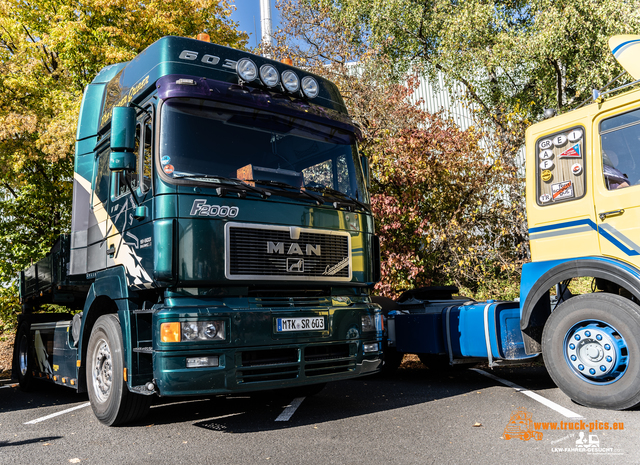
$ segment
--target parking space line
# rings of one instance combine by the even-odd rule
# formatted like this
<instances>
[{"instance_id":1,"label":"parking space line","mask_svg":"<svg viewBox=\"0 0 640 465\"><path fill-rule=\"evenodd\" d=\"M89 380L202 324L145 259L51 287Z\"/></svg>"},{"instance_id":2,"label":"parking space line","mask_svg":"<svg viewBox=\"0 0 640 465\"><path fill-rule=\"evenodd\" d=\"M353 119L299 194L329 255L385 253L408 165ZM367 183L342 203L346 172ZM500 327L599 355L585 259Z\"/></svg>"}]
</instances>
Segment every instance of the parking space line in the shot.
<instances>
[{"instance_id":1,"label":"parking space line","mask_svg":"<svg viewBox=\"0 0 640 465\"><path fill-rule=\"evenodd\" d=\"M295 412L297 408L298 408L305 398L306 397L297 397L299 398L294 398L291 402L276 419L275 421L288 421Z\"/></svg>"},{"instance_id":2,"label":"parking space line","mask_svg":"<svg viewBox=\"0 0 640 465\"><path fill-rule=\"evenodd\" d=\"M70 412L76 410L86 407L90 405L90 402L86 402L86 403L67 409L50 415L33 420L23 423L26 425L30 424L34 424L53 418Z\"/></svg>"},{"instance_id":3,"label":"parking space line","mask_svg":"<svg viewBox=\"0 0 640 465\"><path fill-rule=\"evenodd\" d=\"M497 381L507 386L511 387L517 391L556 411L564 416L568 418L579 419L584 418L583 416L573 412L540 395L514 383L491 374L479 369L473 368L469 369L482 375Z\"/></svg>"}]
</instances>

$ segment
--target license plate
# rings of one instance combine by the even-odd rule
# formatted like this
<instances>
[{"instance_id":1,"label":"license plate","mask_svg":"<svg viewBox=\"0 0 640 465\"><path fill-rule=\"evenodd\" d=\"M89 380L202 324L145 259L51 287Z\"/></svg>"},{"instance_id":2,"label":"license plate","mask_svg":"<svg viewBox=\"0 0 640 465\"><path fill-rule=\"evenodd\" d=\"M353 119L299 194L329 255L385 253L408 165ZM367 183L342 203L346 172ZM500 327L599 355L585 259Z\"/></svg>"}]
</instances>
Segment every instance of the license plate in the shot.
<instances>
[{"instance_id":1,"label":"license plate","mask_svg":"<svg viewBox=\"0 0 640 465\"><path fill-rule=\"evenodd\" d=\"M325 317L296 317L294 318L277 318L277 332L299 331L320 330L325 330Z\"/></svg>"}]
</instances>

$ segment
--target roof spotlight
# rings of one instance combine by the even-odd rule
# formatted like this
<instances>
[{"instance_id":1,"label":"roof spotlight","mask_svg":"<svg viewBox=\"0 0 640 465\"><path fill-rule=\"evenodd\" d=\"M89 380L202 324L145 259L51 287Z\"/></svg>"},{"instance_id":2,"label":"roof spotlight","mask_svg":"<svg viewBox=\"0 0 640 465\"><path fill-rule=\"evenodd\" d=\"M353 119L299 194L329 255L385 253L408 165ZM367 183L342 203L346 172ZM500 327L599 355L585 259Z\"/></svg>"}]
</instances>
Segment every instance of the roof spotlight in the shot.
<instances>
[{"instance_id":1,"label":"roof spotlight","mask_svg":"<svg viewBox=\"0 0 640 465\"><path fill-rule=\"evenodd\" d=\"M317 81L313 77L309 76L305 76L301 81L302 89L305 95L309 98L314 98L318 96L319 90L319 86Z\"/></svg>"},{"instance_id":2,"label":"roof spotlight","mask_svg":"<svg viewBox=\"0 0 640 465\"><path fill-rule=\"evenodd\" d=\"M258 70L256 65L253 61L248 58L242 58L237 62L236 69L237 73L242 80L246 82L250 82L256 79L258 75Z\"/></svg>"},{"instance_id":3,"label":"roof spotlight","mask_svg":"<svg viewBox=\"0 0 640 465\"><path fill-rule=\"evenodd\" d=\"M300 82L298 77L296 73L290 70L285 70L282 74L282 82L285 89L289 92L294 93L300 89Z\"/></svg>"},{"instance_id":4,"label":"roof spotlight","mask_svg":"<svg viewBox=\"0 0 640 465\"><path fill-rule=\"evenodd\" d=\"M280 77L278 72L274 66L269 64L266 64L260 67L260 77L263 83L268 87L273 87L277 85L280 81Z\"/></svg>"}]
</instances>

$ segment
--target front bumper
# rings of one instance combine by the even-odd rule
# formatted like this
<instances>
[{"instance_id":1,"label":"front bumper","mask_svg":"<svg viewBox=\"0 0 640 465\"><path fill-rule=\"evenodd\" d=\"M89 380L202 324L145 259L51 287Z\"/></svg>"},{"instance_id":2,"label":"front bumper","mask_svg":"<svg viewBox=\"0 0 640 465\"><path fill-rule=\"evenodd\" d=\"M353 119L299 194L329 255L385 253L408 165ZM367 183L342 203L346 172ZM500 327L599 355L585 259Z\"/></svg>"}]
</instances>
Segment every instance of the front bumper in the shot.
<instances>
[{"instance_id":1,"label":"front bumper","mask_svg":"<svg viewBox=\"0 0 640 465\"><path fill-rule=\"evenodd\" d=\"M227 307L169 308L154 314L153 376L158 394L162 396L229 394L300 386L353 378L374 373L380 369L382 356L382 331L361 332L362 315L376 311L367 305L306 309L239 309L231 310ZM225 321L226 333L225 341L164 343L160 342L160 324L169 321L205 321L214 319ZM323 316L326 322L324 330L293 332L280 332L276 323L278 317ZM217 357L218 366L187 368L187 358Z\"/></svg>"},{"instance_id":2,"label":"front bumper","mask_svg":"<svg viewBox=\"0 0 640 465\"><path fill-rule=\"evenodd\" d=\"M374 373L379 370L381 362L381 352L362 354L362 341L350 341L343 343L313 344L242 348L221 350L156 352L153 357L154 373L158 393L163 396L220 394L226 394L292 387L353 378ZM187 357L217 356L219 363L218 367L185 368Z\"/></svg>"}]
</instances>

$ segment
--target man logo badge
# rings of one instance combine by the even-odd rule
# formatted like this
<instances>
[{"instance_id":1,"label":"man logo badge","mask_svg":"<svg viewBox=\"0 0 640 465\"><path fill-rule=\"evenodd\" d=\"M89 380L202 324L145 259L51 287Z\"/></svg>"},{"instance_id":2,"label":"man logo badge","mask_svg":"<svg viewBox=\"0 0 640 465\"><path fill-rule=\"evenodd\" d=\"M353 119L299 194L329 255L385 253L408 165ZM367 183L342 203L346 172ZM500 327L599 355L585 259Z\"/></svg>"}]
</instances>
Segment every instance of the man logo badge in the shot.
<instances>
[{"instance_id":1,"label":"man logo badge","mask_svg":"<svg viewBox=\"0 0 640 465\"><path fill-rule=\"evenodd\" d=\"M287 258L287 272L303 273L304 271L304 259L300 258Z\"/></svg>"}]
</instances>

